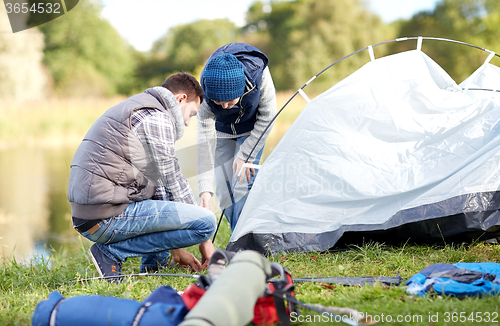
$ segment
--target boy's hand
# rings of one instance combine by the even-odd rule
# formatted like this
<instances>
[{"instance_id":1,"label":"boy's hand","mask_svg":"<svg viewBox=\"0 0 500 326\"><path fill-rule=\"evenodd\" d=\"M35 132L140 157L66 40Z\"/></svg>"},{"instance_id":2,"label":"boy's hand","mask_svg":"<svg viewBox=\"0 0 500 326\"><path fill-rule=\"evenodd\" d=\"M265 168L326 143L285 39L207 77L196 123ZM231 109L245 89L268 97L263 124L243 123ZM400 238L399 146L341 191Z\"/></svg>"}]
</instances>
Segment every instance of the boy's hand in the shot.
<instances>
[{"instance_id":1,"label":"boy's hand","mask_svg":"<svg viewBox=\"0 0 500 326\"><path fill-rule=\"evenodd\" d=\"M243 170L239 178L239 183L241 184L242 183L245 176L246 176L247 180L247 182L250 182L250 175L255 176L255 169L253 168L246 167L244 171ZM243 167L243 164L246 162L238 157L234 160L233 165L233 171L237 177Z\"/></svg>"},{"instance_id":2,"label":"boy's hand","mask_svg":"<svg viewBox=\"0 0 500 326\"><path fill-rule=\"evenodd\" d=\"M210 209L210 203L212 196L210 192L203 192L200 198L199 206L209 209Z\"/></svg>"},{"instance_id":3,"label":"boy's hand","mask_svg":"<svg viewBox=\"0 0 500 326\"><path fill-rule=\"evenodd\" d=\"M199 250L202 256L202 264L204 264L200 267L205 270L208 266L209 261L211 257L215 251L215 249L210 239L207 241L199 245Z\"/></svg>"}]
</instances>

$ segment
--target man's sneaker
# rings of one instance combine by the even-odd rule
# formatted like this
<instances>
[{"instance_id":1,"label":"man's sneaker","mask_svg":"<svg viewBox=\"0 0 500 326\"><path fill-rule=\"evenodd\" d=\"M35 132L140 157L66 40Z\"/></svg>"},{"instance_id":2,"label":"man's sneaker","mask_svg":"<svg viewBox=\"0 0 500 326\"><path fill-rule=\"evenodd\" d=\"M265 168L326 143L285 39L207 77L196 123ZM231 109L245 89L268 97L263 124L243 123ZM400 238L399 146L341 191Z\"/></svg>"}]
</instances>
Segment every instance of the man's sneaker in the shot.
<instances>
[{"instance_id":1,"label":"man's sneaker","mask_svg":"<svg viewBox=\"0 0 500 326\"><path fill-rule=\"evenodd\" d=\"M117 263L104 254L95 244L90 247L89 252L91 258L94 265L99 273L100 277L113 276L119 276L123 274L121 274L122 268L122 263ZM110 282L116 282L120 280L120 278L111 278L107 280Z\"/></svg>"},{"instance_id":2,"label":"man's sneaker","mask_svg":"<svg viewBox=\"0 0 500 326\"><path fill-rule=\"evenodd\" d=\"M161 270L159 269L166 269L173 268L175 264L173 261L172 262L168 262L165 264L156 263L158 264L156 265L149 265L145 266L141 264L140 269L140 273L157 273Z\"/></svg>"},{"instance_id":3,"label":"man's sneaker","mask_svg":"<svg viewBox=\"0 0 500 326\"><path fill-rule=\"evenodd\" d=\"M143 256L141 260L140 273L157 273L160 269L167 268L172 268L174 264L171 260L170 251L164 251L160 252Z\"/></svg>"}]
</instances>

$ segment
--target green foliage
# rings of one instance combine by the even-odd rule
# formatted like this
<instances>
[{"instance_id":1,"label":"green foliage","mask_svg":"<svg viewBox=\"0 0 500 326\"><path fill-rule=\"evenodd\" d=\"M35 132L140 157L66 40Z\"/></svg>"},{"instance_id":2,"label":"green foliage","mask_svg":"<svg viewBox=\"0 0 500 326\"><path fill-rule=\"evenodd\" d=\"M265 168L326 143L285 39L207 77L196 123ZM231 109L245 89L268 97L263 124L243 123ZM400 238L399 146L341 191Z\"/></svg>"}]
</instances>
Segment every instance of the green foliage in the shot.
<instances>
[{"instance_id":1,"label":"green foliage","mask_svg":"<svg viewBox=\"0 0 500 326\"><path fill-rule=\"evenodd\" d=\"M54 79L56 93L63 96L110 95L118 93L128 93L132 84L134 62L131 49L108 22L100 17L100 7L93 1L81 1L75 8L63 16L39 27L45 37L44 62L48 67Z\"/></svg>"},{"instance_id":2,"label":"green foliage","mask_svg":"<svg viewBox=\"0 0 500 326\"><path fill-rule=\"evenodd\" d=\"M139 55L136 76L141 80L143 84L151 86L160 84L170 74L179 71L189 72L196 75L196 71L200 69L211 54L219 47L225 44L236 41L239 32L234 23L226 19L221 19L209 20L203 19L187 24L180 25L170 28L165 36L155 42L151 53L144 55Z\"/></svg>"},{"instance_id":3,"label":"green foliage","mask_svg":"<svg viewBox=\"0 0 500 326\"><path fill-rule=\"evenodd\" d=\"M194 71L197 66L204 64L204 62L211 53L219 47L225 44L234 41L237 37L238 31L233 22L226 19L219 19L211 20L203 19L190 24L179 25L170 29L164 39L156 42L154 46L154 52L160 52L165 51L168 61L180 70L190 71Z\"/></svg>"},{"instance_id":4,"label":"green foliage","mask_svg":"<svg viewBox=\"0 0 500 326\"><path fill-rule=\"evenodd\" d=\"M246 42L260 48L270 58L270 67L277 90L293 90L300 87L313 76L334 62L359 49L397 37L422 35L455 39L495 50L495 41L499 38L500 4L493 0L441 0L434 11L419 13L407 21L401 20L388 26L376 15L368 11L363 0L296 0L288 1L254 2L247 11L247 25L240 29L227 19L200 20L170 28L164 37L156 41L151 52L147 53L138 52L128 47L109 24L99 17L99 6L92 1L82 2L66 15L40 27L45 36L45 62L53 76L58 94L71 95L128 93L141 91L147 87L160 84L168 75L177 71L185 71L197 75L210 55L219 47L230 42ZM468 76L482 63L487 54L454 44L426 40L423 50L435 60L459 82ZM367 52L362 52L340 63L322 75L309 88L316 93L324 90L362 66L369 60ZM413 48L415 44L399 42L388 47L377 48L376 57Z\"/></svg>"},{"instance_id":5,"label":"green foliage","mask_svg":"<svg viewBox=\"0 0 500 326\"><path fill-rule=\"evenodd\" d=\"M266 30L258 33L268 32L269 40L263 49L270 58L270 67L277 90L296 89L301 86L313 76L335 61L365 46L386 40L391 34L391 30L386 27L379 17L369 11L364 5L362 1L340 0L297 0L271 2L272 10L265 12L266 6L261 2L254 3L249 10L247 26L266 26ZM354 71L369 60L367 55L356 56L334 69L313 84L313 91L324 90Z\"/></svg>"},{"instance_id":6,"label":"green foliage","mask_svg":"<svg viewBox=\"0 0 500 326\"><path fill-rule=\"evenodd\" d=\"M32 31L24 31L14 34L12 33L0 32L0 99L7 99L19 101L30 100L36 100L44 97L49 78L42 64L43 52L43 34L34 30ZM0 5L0 31L9 31L11 27L5 11L4 7Z\"/></svg>"},{"instance_id":7,"label":"green foliage","mask_svg":"<svg viewBox=\"0 0 500 326\"><path fill-rule=\"evenodd\" d=\"M277 91L295 89L301 86L314 75L335 61L360 48L385 40L393 35L392 29L383 23L378 16L369 11L361 0L296 0L294 1L273 1L269 4L259 1L253 3L246 14L247 24L240 30L227 20L201 20L171 28L165 36L156 42L151 53L145 57L141 58L137 75L142 80L159 83L170 73L181 70L195 73L201 69L205 62L215 49L229 42L244 42L254 45L265 53L270 59L269 65ZM333 69L311 86L313 93L323 90L354 71L369 60L367 55L359 55Z\"/></svg>"},{"instance_id":8,"label":"green foliage","mask_svg":"<svg viewBox=\"0 0 500 326\"><path fill-rule=\"evenodd\" d=\"M261 37L264 41L259 48L267 55L270 61L269 64L275 86L279 90L294 88L290 81L293 81L294 70L290 62L291 55L299 50L293 46L292 37L293 33L301 28L301 20L299 14L299 10L301 3L297 1L288 1L272 2L271 8L265 6L263 2L258 1L253 3L249 9L247 15L247 26L244 28L247 33L254 33ZM258 26L265 27L259 29ZM267 38L262 36L267 34Z\"/></svg>"},{"instance_id":9,"label":"green foliage","mask_svg":"<svg viewBox=\"0 0 500 326\"><path fill-rule=\"evenodd\" d=\"M399 37L408 36L428 36L452 39L468 43L495 51L499 51L497 43L499 35L500 17L498 1L490 0L441 0L433 12L423 12L419 13L407 21L398 22L399 28ZM422 50L445 69L456 82L460 83L483 63L488 53L475 50L468 47L446 42L424 41ZM392 45L392 52L401 51L415 48L415 44L406 42Z\"/></svg>"},{"instance_id":10,"label":"green foliage","mask_svg":"<svg viewBox=\"0 0 500 326\"><path fill-rule=\"evenodd\" d=\"M44 61L53 77L56 94L68 96L127 94L139 92L148 87L160 84L169 74L179 71L186 71L198 76L205 62L215 49L230 42L246 42L262 50L270 59L270 67L277 90L296 90L313 76L337 60L369 45L399 37L419 35L448 38L469 43L495 51L500 33L500 3L495 0L441 0L433 11L422 12L407 20L401 20L389 25L383 23L379 16L369 11L364 0L304 0L282 1L254 1L246 13L246 25L240 29L227 19L200 20L170 28L163 37L156 41L151 51L147 53L137 51L126 44L109 23L100 17L100 6L98 1L82 1L72 10L65 15L39 27L45 37ZM459 83L481 65L487 54L460 45L434 41L425 41L423 50L447 71ZM320 76L309 88L314 93L321 92L368 62L368 53L365 51L341 62ZM387 46L375 48L376 57L416 48L412 42L398 42Z\"/></svg>"}]
</instances>

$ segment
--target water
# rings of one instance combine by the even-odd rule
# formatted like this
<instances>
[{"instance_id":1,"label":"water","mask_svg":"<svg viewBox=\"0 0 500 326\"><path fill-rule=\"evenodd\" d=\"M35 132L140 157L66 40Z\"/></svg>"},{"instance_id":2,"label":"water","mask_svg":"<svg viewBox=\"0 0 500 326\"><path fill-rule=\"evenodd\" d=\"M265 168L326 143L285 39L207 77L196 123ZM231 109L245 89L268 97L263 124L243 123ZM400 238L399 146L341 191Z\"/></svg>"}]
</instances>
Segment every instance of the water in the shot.
<instances>
[{"instance_id":1,"label":"water","mask_svg":"<svg viewBox=\"0 0 500 326\"><path fill-rule=\"evenodd\" d=\"M77 244L77 236L71 225L71 217L69 204L66 198L66 194L70 163L75 150L74 148L52 149L24 148L0 150L0 256L8 259L15 257L18 261L22 261L36 253L37 256L48 256L47 248L59 250L65 245Z\"/></svg>"}]
</instances>

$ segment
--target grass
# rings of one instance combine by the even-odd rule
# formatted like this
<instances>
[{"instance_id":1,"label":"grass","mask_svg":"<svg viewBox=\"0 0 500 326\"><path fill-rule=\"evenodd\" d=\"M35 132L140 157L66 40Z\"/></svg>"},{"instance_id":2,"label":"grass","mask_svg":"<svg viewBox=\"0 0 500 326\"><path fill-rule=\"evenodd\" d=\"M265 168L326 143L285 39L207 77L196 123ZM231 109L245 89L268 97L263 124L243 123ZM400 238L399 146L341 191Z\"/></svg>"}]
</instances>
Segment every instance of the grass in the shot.
<instances>
[{"instance_id":1,"label":"grass","mask_svg":"<svg viewBox=\"0 0 500 326\"><path fill-rule=\"evenodd\" d=\"M68 248L58 252L52 252L51 259L37 259L25 265L10 259L0 267L0 325L29 325L32 315L37 303L47 298L50 292L57 291L66 297L95 294L125 298L141 301L149 295L153 290L162 285L169 285L178 290L184 290L194 280L189 278L163 277L144 277L130 278L118 285L101 280L86 282L70 282L78 279L98 276L90 260L87 252L90 242L84 240L77 246ZM408 245L400 247L387 246L380 243L369 243L347 251L328 253L294 253L278 255L267 259L281 264L290 270L293 277L362 276L394 276L399 275L406 280L426 266L436 263L477 262L500 262L500 246L484 243L444 245L440 246L420 246ZM351 287L316 283L297 283L295 292L298 300L308 303L314 303L326 306L349 307L369 315L381 325L455 325L459 324L490 325L498 323L474 322L457 323L452 321L452 316L458 318L462 312L468 317L473 313L481 312L498 313L500 306L499 297L471 297L462 299L437 295L430 295L426 297L412 297L406 293L404 285L389 287L380 285ZM325 317L302 307L302 319L296 319L294 325L323 325ZM224 221L216 242L216 247L224 247L229 239L229 227ZM138 258L127 260L124 266L124 273L138 273L140 262ZM162 272L171 273L187 273L184 269L174 268ZM397 316L403 316L407 321L397 323ZM191 247L190 251L199 257L196 247ZM392 322L387 322L387 318L393 318ZM447 317L450 321L445 323Z\"/></svg>"},{"instance_id":2,"label":"grass","mask_svg":"<svg viewBox=\"0 0 500 326\"><path fill-rule=\"evenodd\" d=\"M342 276L362 276L371 275L396 276L397 272L406 280L426 266L436 263L476 262L489 261L498 262L498 255L500 247L483 243L468 245L388 247L378 243L371 243L350 251L334 254L311 254L288 257L282 256L283 264L295 272L293 276L315 276L325 276L329 275ZM462 299L436 295L431 295L427 297L412 297L407 294L404 286L394 287L377 286L351 287L338 286L333 289L318 283L311 283L298 286L297 295L302 301L319 303L325 305L352 307L359 311L380 319L383 314L393 319L391 323L379 323L383 325L457 325L451 318L455 312L459 314L463 311L467 317L472 313L481 312L498 312L500 306L499 297L473 297ZM398 316L411 316L412 322L395 322ZM490 325L496 323L466 321L463 325L471 324ZM434 316L438 313L438 321L433 323L429 321L430 316ZM450 322L445 322L446 317L450 317Z\"/></svg>"}]
</instances>

